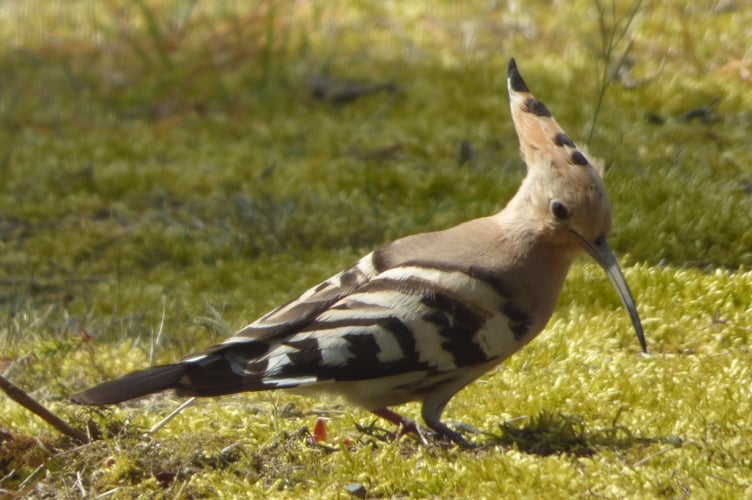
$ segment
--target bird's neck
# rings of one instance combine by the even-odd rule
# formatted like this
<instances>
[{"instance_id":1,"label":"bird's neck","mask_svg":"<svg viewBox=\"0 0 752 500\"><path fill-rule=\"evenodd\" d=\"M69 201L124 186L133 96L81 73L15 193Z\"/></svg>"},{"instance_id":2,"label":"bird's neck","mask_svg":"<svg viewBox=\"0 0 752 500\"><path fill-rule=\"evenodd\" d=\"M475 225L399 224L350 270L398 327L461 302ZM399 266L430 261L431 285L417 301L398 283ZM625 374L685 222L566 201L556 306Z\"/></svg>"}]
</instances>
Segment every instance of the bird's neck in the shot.
<instances>
[{"instance_id":1,"label":"bird's neck","mask_svg":"<svg viewBox=\"0 0 752 500\"><path fill-rule=\"evenodd\" d=\"M529 311L535 320L531 331L532 337L545 326L555 308L558 297L570 267L580 248L575 241L556 234L556 230L536 216L535 208L524 192L518 192L505 209L493 216L504 238L504 244L506 264L506 278L517 292L515 300L520 308Z\"/></svg>"}]
</instances>

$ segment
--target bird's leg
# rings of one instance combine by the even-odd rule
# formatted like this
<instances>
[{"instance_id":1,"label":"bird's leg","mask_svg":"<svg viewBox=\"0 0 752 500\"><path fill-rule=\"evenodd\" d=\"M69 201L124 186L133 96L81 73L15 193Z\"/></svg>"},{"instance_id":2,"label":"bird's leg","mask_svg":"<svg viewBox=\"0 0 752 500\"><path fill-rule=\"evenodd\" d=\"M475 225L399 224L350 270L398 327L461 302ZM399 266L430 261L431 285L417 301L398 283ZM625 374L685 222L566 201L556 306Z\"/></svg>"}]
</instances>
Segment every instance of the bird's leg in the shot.
<instances>
[{"instance_id":1,"label":"bird's leg","mask_svg":"<svg viewBox=\"0 0 752 500\"><path fill-rule=\"evenodd\" d=\"M474 448L460 433L451 429L445 424L440 421L441 416L444 408L454 392L446 394L437 393L423 401L422 412L422 417L427 426L435 432L439 438L452 442L464 448Z\"/></svg>"},{"instance_id":2,"label":"bird's leg","mask_svg":"<svg viewBox=\"0 0 752 500\"><path fill-rule=\"evenodd\" d=\"M399 414L387 408L376 410L372 410L372 413L400 427L402 434L413 433L419 436L419 438L422 437L417 425L414 421Z\"/></svg>"},{"instance_id":3,"label":"bird's leg","mask_svg":"<svg viewBox=\"0 0 752 500\"><path fill-rule=\"evenodd\" d=\"M419 440L426 445L425 437L416 422L397 413L387 408L376 410L372 410L372 413L400 427L401 429L401 434L406 434L411 433L417 435ZM453 442L464 448L471 448L474 447L457 432L451 429L440 421L426 420L426 424L436 433L436 437Z\"/></svg>"},{"instance_id":4,"label":"bird's leg","mask_svg":"<svg viewBox=\"0 0 752 500\"><path fill-rule=\"evenodd\" d=\"M469 442L459 433L453 430L439 420L426 419L424 415L424 419L429 428L433 430L437 435L439 437L449 441L453 442L463 448L469 449L476 447Z\"/></svg>"}]
</instances>

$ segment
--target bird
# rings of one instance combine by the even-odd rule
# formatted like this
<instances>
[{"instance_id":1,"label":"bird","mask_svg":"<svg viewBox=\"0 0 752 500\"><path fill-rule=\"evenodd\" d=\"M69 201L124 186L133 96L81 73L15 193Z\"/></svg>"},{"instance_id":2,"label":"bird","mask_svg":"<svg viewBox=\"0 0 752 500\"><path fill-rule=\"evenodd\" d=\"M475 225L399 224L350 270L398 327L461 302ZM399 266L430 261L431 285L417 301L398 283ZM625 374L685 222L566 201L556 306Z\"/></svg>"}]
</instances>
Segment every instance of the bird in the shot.
<instances>
[{"instance_id":1,"label":"bird","mask_svg":"<svg viewBox=\"0 0 752 500\"><path fill-rule=\"evenodd\" d=\"M254 321L220 343L186 356L178 362L143 369L72 395L72 402L88 405L109 405L172 389L179 396L208 397L250 391L282 390L311 395L326 393L342 396L350 403L422 436L418 424L391 409L408 402L420 401L422 420L435 438L462 446L470 445L462 435L441 420L446 405L457 392L524 347L544 329L554 311L562 287L574 258L584 250L605 270L628 313L643 352L648 348L634 299L607 239L612 225L612 214L601 173L560 127L544 103L533 97L513 58L509 60L507 84L512 118L527 171L516 192L501 211L442 230L415 234L397 239L362 257L356 263Z\"/></svg>"}]
</instances>

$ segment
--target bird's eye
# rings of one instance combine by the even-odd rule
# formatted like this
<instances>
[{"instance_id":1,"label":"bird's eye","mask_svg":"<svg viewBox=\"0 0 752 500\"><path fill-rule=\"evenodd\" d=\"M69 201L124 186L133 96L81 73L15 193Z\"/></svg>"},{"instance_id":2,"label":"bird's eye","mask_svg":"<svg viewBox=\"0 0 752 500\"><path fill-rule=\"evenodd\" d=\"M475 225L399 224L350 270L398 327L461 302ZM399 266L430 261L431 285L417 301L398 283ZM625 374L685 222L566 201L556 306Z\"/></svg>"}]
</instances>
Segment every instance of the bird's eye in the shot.
<instances>
[{"instance_id":1,"label":"bird's eye","mask_svg":"<svg viewBox=\"0 0 752 500\"><path fill-rule=\"evenodd\" d=\"M564 204L557 200L552 200L550 204L550 208L551 212L556 219L561 220L566 220L569 216L569 212L567 208Z\"/></svg>"}]
</instances>

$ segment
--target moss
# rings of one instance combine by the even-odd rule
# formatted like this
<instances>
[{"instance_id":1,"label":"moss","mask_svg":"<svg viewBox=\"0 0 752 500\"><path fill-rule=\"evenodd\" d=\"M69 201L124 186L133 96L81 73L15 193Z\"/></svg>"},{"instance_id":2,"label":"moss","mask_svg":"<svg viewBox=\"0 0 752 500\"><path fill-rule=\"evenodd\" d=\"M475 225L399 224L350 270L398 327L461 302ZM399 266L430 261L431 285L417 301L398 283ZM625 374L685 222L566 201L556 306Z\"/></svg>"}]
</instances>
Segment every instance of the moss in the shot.
<instances>
[{"instance_id":1,"label":"moss","mask_svg":"<svg viewBox=\"0 0 752 500\"><path fill-rule=\"evenodd\" d=\"M268 393L198 401L153 435L147 433L179 403L169 394L100 411L73 407L64 398L85 386L155 362L168 362L216 341L394 237L443 227L500 209L524 175L505 99L505 65L515 55L531 87L578 143L585 143L594 115L602 66L598 10L586 0L557 5L538 0L517 4L478 2L399 3L157 2L27 2L8 8L0 23L6 40L0 58L4 84L0 92L0 370L58 414L101 439L84 447L50 437L50 429L9 400L0 400L0 490L23 496L226 496L342 498L349 483L361 483L369 496L524 497L635 497L690 496L741 497L750 493L750 386L752 223L749 66L745 54L752 9L739 2L645 3L614 53L627 63L608 84L589 150L606 161L606 179L615 217L611 244L623 258L625 272L640 309L652 354L643 357L618 298L600 269L585 261L575 264L548 329L524 351L461 392L449 405L445 418L481 430L466 436L481 446L471 452L435 445L423 447L366 413L332 400ZM312 98L305 82L320 73L357 80L396 82L398 92L372 94L340 107ZM328 443L312 443L310 432L318 418L327 418ZM617 20L634 2L613 3ZM399 410L418 419L419 407L410 403Z\"/></svg>"}]
</instances>

